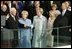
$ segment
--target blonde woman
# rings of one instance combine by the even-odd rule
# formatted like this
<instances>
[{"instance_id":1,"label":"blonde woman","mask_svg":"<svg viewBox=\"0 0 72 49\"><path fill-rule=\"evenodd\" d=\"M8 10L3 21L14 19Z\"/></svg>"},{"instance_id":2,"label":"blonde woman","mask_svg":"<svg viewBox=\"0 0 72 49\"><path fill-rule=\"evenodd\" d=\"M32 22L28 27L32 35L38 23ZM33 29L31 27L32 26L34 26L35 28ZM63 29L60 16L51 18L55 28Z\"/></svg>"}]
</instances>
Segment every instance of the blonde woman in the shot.
<instances>
[{"instance_id":1,"label":"blonde woman","mask_svg":"<svg viewBox=\"0 0 72 49\"><path fill-rule=\"evenodd\" d=\"M34 45L31 45L35 48L43 48L44 45L45 46L46 45L42 43L44 43L43 40L44 40L43 36L45 32L46 28L47 23L46 25L47 21L46 17L42 15L43 13L43 9L41 8L37 8L36 13L38 15L34 16L33 24L34 28L34 30L33 43L32 44ZM42 45L43 45L43 46L42 46Z\"/></svg>"},{"instance_id":2,"label":"blonde woman","mask_svg":"<svg viewBox=\"0 0 72 49\"><path fill-rule=\"evenodd\" d=\"M49 17L48 22L48 26L47 30L48 28L47 33L47 45L49 46L53 46L53 38L52 34L53 28L53 24L58 15L60 15L61 14L59 10L55 10L57 9L57 5L55 4L52 5L52 10L49 11ZM49 41L50 41L50 42L49 43Z\"/></svg>"}]
</instances>

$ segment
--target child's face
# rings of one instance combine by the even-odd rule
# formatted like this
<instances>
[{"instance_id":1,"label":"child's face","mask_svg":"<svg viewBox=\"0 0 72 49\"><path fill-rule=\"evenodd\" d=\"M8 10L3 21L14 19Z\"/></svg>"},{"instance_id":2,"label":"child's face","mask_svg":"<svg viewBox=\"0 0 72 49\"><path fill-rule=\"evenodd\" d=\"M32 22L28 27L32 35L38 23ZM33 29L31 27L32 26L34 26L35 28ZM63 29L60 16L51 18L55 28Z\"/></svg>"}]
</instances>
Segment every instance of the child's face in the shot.
<instances>
[{"instance_id":1,"label":"child's face","mask_svg":"<svg viewBox=\"0 0 72 49\"><path fill-rule=\"evenodd\" d=\"M22 18L24 18L24 19L28 17L28 13L26 11L23 15L22 13Z\"/></svg>"}]
</instances>

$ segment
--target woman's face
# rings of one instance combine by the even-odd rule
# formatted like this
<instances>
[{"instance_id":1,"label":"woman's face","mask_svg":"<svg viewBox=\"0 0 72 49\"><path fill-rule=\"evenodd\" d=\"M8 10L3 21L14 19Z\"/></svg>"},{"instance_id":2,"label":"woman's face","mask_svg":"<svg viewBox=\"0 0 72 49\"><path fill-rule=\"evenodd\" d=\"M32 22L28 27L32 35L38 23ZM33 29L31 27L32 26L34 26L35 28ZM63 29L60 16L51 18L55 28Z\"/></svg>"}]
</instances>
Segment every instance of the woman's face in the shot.
<instances>
[{"instance_id":1,"label":"woman's face","mask_svg":"<svg viewBox=\"0 0 72 49\"><path fill-rule=\"evenodd\" d=\"M22 18L24 18L24 19L28 17L28 13L24 13L23 15L22 13Z\"/></svg>"}]
</instances>

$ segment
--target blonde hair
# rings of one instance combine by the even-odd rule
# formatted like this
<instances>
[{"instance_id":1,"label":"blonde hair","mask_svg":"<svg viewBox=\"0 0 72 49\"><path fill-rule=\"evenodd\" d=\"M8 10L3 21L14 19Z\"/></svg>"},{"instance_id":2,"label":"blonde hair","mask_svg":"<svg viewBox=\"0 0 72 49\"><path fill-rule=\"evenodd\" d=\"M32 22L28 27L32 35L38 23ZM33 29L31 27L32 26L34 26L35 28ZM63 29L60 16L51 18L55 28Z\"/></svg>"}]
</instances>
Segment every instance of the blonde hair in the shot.
<instances>
[{"instance_id":1,"label":"blonde hair","mask_svg":"<svg viewBox=\"0 0 72 49\"><path fill-rule=\"evenodd\" d=\"M43 12L43 8L39 8L39 9L41 13L42 15L44 11Z\"/></svg>"},{"instance_id":2,"label":"blonde hair","mask_svg":"<svg viewBox=\"0 0 72 49\"><path fill-rule=\"evenodd\" d=\"M24 10L20 13L23 15L23 14L27 14L28 16L28 12L25 10Z\"/></svg>"}]
</instances>

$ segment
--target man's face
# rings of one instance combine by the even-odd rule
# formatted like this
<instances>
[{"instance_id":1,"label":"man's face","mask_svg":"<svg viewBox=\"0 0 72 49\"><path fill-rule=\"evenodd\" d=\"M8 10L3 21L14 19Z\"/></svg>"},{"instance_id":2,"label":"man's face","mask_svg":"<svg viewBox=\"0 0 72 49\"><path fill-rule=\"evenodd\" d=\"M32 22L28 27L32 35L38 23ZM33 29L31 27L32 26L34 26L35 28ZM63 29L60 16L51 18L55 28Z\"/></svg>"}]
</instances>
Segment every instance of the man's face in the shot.
<instances>
[{"instance_id":1,"label":"man's face","mask_svg":"<svg viewBox=\"0 0 72 49\"><path fill-rule=\"evenodd\" d=\"M65 3L62 3L62 10L66 9L66 7Z\"/></svg>"},{"instance_id":2,"label":"man's face","mask_svg":"<svg viewBox=\"0 0 72 49\"><path fill-rule=\"evenodd\" d=\"M14 16L16 16L16 10L14 10L13 13Z\"/></svg>"},{"instance_id":3,"label":"man's face","mask_svg":"<svg viewBox=\"0 0 72 49\"><path fill-rule=\"evenodd\" d=\"M16 16L16 9L14 8L11 9L11 14L14 16Z\"/></svg>"}]
</instances>

